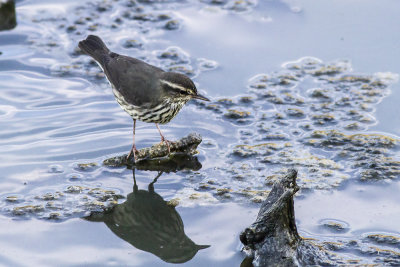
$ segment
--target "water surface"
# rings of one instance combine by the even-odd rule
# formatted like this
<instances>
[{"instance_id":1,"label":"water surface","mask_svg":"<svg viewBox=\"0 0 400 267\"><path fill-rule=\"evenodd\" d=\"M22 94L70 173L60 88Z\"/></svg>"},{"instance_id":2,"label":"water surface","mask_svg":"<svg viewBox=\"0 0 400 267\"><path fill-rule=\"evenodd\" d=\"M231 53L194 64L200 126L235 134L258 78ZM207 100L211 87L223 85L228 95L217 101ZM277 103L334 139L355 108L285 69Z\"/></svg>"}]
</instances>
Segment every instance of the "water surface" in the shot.
<instances>
[{"instance_id":1,"label":"water surface","mask_svg":"<svg viewBox=\"0 0 400 267\"><path fill-rule=\"evenodd\" d=\"M283 65L308 56L319 59L325 64L343 59L350 61L344 74L374 75L379 72L391 73L391 78L400 72L399 60L394 52L398 48L400 37L397 30L399 3L395 1L333 2L297 1L249 1L243 10L232 8L231 1L225 6L209 4L205 1L138 3L151 19L131 19L135 7L129 7L129 1L108 2L72 1L61 4L46 0L34 1L17 1L17 28L0 33L0 121L1 211L1 263L10 266L31 264L45 266L97 265L165 266L166 262L155 255L139 249L115 235L105 223L89 221L81 218L90 214L87 204L98 200L97 196L84 193L95 188L110 190L123 197L117 201L121 204L133 190L132 171L124 168L109 168L101 165L104 159L127 152L131 145L132 120L118 106L100 69L86 57L76 52L76 44L88 34L101 35L113 51L141 58L165 69L178 69L191 76L200 90L222 107L216 111L195 103L188 104L171 123L161 128L171 141L194 131L204 136L197 156L203 168L162 174L155 184L155 192L167 201L180 198L176 209L184 225L184 232L195 244L211 246L198 251L184 266L239 266L244 257L238 236L256 217L260 201L271 187L264 180L290 164L276 164L260 163L259 159L231 156L237 145L265 143L260 132L256 132L262 112L271 115L288 107L255 98L253 104L242 104L241 96L257 97L258 93L250 93L255 76L262 73L275 78L284 73L294 74ZM399 236L397 204L398 178L360 181L357 168L351 170L350 161L341 168L332 167L333 177L308 182L309 167L300 164L300 182L304 189L295 201L296 216L300 234L322 241L352 240L398 252L398 246L368 243L364 238L367 234L382 233L393 236ZM345 134L378 133L397 139L400 134L396 116L399 85L393 80L365 113L372 119L357 131L345 130ZM310 148L298 142L309 133L296 125L311 122L306 118L288 118L286 139L275 142L293 143L301 158L303 151L334 161L333 152L327 148ZM138 122L136 140L140 148L160 141L155 126ZM313 76L295 82L300 96L307 100L309 90L324 85ZM136 178L139 189L146 189L158 172L136 171ZM382 262L372 253L353 253L346 251L348 257L358 259L363 263ZM252 112L251 116L243 121L223 115L230 108ZM44 211L25 212L16 216L14 207L46 205ZM314 126L321 130L344 127L340 117L340 109L334 109L333 114L338 117L338 125ZM275 120L267 118L263 129L271 128L274 134L279 130ZM345 230L333 231L323 225L328 221L340 223ZM169 20L177 20L178 29L168 30L164 27ZM387 151L391 157L398 158L397 144ZM85 188L79 195L71 191L71 185ZM223 104L222 98L232 99L234 106ZM97 165L81 168L77 164L93 162ZM177 55L169 57L160 56L166 52ZM158 18L159 14L170 16L166 20ZM307 105L297 106L306 110L311 106Z\"/></svg>"}]
</instances>

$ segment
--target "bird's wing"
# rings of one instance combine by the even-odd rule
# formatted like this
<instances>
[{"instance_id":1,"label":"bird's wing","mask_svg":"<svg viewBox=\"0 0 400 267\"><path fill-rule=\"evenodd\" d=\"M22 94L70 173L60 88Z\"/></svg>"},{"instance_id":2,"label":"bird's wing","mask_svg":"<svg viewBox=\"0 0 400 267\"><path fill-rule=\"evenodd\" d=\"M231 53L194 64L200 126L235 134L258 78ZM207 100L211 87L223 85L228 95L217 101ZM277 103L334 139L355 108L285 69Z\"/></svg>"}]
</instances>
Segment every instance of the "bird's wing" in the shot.
<instances>
[{"instance_id":1,"label":"bird's wing","mask_svg":"<svg viewBox=\"0 0 400 267\"><path fill-rule=\"evenodd\" d=\"M104 70L108 79L111 83L123 96L127 102L136 106L141 106L152 105L151 103L156 99L161 98L162 91L158 89L158 78L164 71L161 69L134 58L120 55L112 53L108 61L104 65Z\"/></svg>"}]
</instances>

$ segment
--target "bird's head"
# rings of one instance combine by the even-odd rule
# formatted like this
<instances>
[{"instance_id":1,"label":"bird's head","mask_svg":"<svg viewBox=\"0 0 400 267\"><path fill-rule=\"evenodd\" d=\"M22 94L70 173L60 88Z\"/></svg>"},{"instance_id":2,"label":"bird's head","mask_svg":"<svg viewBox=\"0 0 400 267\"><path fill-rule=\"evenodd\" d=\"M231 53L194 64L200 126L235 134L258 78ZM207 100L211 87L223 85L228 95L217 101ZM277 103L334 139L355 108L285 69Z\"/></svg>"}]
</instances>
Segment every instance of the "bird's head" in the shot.
<instances>
[{"instance_id":1,"label":"bird's head","mask_svg":"<svg viewBox=\"0 0 400 267\"><path fill-rule=\"evenodd\" d=\"M160 78L160 83L162 87L168 95L172 95L175 98L182 98L188 100L192 98L206 101L210 101L209 99L197 93L197 89L195 85L191 79L184 75L180 73L172 72L163 72Z\"/></svg>"}]
</instances>

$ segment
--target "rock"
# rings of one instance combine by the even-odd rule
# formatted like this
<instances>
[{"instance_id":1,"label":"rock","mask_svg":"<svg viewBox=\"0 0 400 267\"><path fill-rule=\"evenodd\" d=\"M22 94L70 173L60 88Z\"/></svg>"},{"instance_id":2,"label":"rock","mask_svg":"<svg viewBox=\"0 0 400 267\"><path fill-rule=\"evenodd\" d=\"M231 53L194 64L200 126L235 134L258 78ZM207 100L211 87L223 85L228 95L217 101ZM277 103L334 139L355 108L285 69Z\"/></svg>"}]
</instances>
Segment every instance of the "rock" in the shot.
<instances>
[{"instance_id":1,"label":"rock","mask_svg":"<svg viewBox=\"0 0 400 267\"><path fill-rule=\"evenodd\" d=\"M168 147L164 142L156 144L151 147L140 149L136 154L136 163L132 156L127 161L127 154L107 159L103 161L103 165L115 167L127 165L129 166L133 166L138 169L172 171L174 170L187 168L197 170L201 168L201 165L196 158L192 157L196 152L196 148L202 142L202 137L196 133L192 133L185 137L184 137L177 141L173 141L169 143L171 155L168 155Z\"/></svg>"},{"instance_id":2,"label":"rock","mask_svg":"<svg viewBox=\"0 0 400 267\"><path fill-rule=\"evenodd\" d=\"M241 233L240 238L241 242L245 245L245 250L250 251L250 257L254 266L310 266L320 265L324 266L332 264L327 253L318 246L313 245L313 243L301 238L298 233L295 221L294 206L293 196L299 189L296 183L297 171L292 168L283 178L274 183L274 185L266 200L263 202L256 220L251 226L247 228ZM248 262L249 258L244 260Z\"/></svg>"}]
</instances>

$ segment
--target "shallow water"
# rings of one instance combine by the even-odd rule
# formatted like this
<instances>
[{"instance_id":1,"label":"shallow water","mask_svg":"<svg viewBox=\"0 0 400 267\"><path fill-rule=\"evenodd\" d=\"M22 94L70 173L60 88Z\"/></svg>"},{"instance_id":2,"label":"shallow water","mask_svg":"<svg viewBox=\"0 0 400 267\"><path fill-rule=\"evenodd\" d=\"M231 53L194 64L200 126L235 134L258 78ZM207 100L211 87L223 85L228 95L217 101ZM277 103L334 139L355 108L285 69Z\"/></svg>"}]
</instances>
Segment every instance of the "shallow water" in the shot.
<instances>
[{"instance_id":1,"label":"shallow water","mask_svg":"<svg viewBox=\"0 0 400 267\"><path fill-rule=\"evenodd\" d=\"M131 19L133 12L124 16L129 1L105 2L101 4L77 1L54 5L51 1L17 1L17 26L14 30L0 32L0 136L1 198L0 235L2 240L0 262L7 266L30 265L52 266L56 265L106 265L165 266L165 262L155 255L136 248L138 244L132 244L115 235L106 224L81 219L92 211L113 204L114 196L121 195L117 203L123 203L132 191L132 171L124 168L109 168L101 165L104 159L127 152L131 144L132 120L118 106L107 83L97 65L75 51L77 41L92 33L102 36L113 51L141 58L166 69L178 68L191 75L200 90L222 107L215 109L195 103L188 104L171 123L161 128L171 141L194 131L204 136L197 156L203 168L162 174L155 184L155 192L166 201L180 199L176 209L183 222L185 235L196 244L211 246L198 251L184 266L239 266L244 257L238 236L242 230L254 221L261 200L270 188L267 178L290 166L277 151L270 154L283 164L268 164L259 161L260 156L245 158L234 153L237 145L263 143L258 128L262 111L269 115L285 111L291 104L279 104L257 98L260 92L252 89L255 75L262 73L277 78L281 73L293 75L285 66L307 56L320 59L326 64L345 58L351 62L343 74L372 75L379 72L389 72L392 79L364 113L372 121L361 123L358 131L344 130L345 134L378 133L398 139L400 132L396 115L399 84L394 80L400 69L398 56L394 53L400 37L396 29L400 4L395 1L364 1L362 5L345 1L327 3L311 1L264 1L246 6L244 11L198 1L141 3L144 13L151 17L147 20ZM294 202L300 235L318 240L345 243L352 239L360 243L359 249L347 246L336 254L365 263L383 262L368 247L377 247L400 253L398 244L377 243L364 238L367 234L382 233L396 237L400 235L397 194L399 185L395 163L389 163L394 178L383 177L365 181L358 177L365 167L353 168L354 156L339 166L309 157L306 164L298 160L295 167L300 168L299 182L303 189ZM276 119L266 119L264 127L276 135L281 129L285 138L276 144L291 143L301 159L306 153L333 160L337 151L329 147L312 147L304 145L308 132L299 126L313 122L307 116L281 120L289 124L278 126ZM311 75L293 82L298 97L305 99L305 105L295 106L312 114L309 90L327 85ZM138 123L136 140L139 147L147 147L160 140L154 125ZM318 130L343 129L348 119L339 108L332 110L338 123L312 126ZM135 171L139 189L146 189L157 172ZM95 205L99 195L87 193L96 189L109 190L105 204ZM230 108L251 112L249 117L240 118L225 115ZM321 180L309 170L316 167L333 174ZM398 156L397 141L384 152L396 160ZM165 24L170 20L177 20L179 29L165 30ZM255 98L251 104L241 103L242 95ZM168 20L156 19L159 14L169 15ZM77 164L92 162L95 166L81 167ZM231 98L234 106L218 99ZM71 186L81 186L80 192L71 191ZM166 51L177 55L161 56ZM344 229L331 227L335 222ZM268 83L268 88L280 88ZM114 21L122 17L122 23Z\"/></svg>"}]
</instances>

